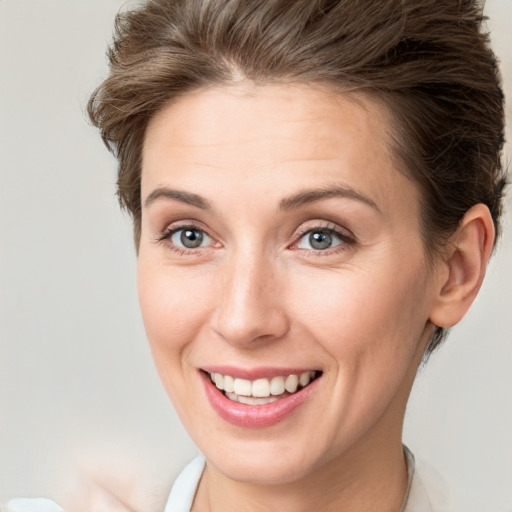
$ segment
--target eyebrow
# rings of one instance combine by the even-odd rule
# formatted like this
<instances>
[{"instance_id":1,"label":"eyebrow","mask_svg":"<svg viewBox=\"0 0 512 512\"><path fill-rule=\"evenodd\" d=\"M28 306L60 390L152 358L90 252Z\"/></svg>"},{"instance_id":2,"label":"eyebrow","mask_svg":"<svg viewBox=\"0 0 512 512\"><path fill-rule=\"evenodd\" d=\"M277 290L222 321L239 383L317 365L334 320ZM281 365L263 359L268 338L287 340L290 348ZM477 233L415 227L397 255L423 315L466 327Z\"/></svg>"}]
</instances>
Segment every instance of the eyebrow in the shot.
<instances>
[{"instance_id":1,"label":"eyebrow","mask_svg":"<svg viewBox=\"0 0 512 512\"><path fill-rule=\"evenodd\" d=\"M365 195L350 187L342 186L334 186L318 189L304 190L287 198L283 199L280 203L280 210L288 210L297 208L306 204L331 198L338 197L356 200L368 205L380 213L380 209L374 201Z\"/></svg>"},{"instance_id":2,"label":"eyebrow","mask_svg":"<svg viewBox=\"0 0 512 512\"><path fill-rule=\"evenodd\" d=\"M159 199L163 198L175 200L183 203L197 207L204 210L211 210L211 204L204 198L196 194L188 192L170 189L165 187L160 187L153 190L147 197L143 205L147 207Z\"/></svg>"},{"instance_id":3,"label":"eyebrow","mask_svg":"<svg viewBox=\"0 0 512 512\"><path fill-rule=\"evenodd\" d=\"M346 198L359 201L368 205L380 213L380 209L374 201L361 193L350 187L342 186L335 186L325 188L306 190L301 191L280 201L280 210L291 210L310 203L336 197ZM164 187L160 187L153 190L147 197L144 203L145 207L147 207L159 199L164 198L174 200L206 210L212 210L211 204L204 198L194 193L171 189Z\"/></svg>"}]
</instances>

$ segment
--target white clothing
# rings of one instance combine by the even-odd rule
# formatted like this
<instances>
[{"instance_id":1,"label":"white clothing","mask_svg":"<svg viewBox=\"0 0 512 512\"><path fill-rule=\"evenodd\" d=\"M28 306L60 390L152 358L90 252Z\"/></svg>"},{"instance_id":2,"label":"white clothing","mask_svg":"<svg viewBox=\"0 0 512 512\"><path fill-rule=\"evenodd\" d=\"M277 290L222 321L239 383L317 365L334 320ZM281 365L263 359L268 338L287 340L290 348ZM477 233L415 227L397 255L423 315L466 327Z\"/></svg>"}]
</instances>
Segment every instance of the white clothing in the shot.
<instances>
[{"instance_id":1,"label":"white clothing","mask_svg":"<svg viewBox=\"0 0 512 512\"><path fill-rule=\"evenodd\" d=\"M197 488L200 479L205 465L205 460L203 456L198 455L184 468L178 476L173 485L164 512L190 512Z\"/></svg>"},{"instance_id":2,"label":"white clothing","mask_svg":"<svg viewBox=\"0 0 512 512\"><path fill-rule=\"evenodd\" d=\"M52 501L47 499L39 498L37 499L14 499L9 501L6 506L0 508L0 512L64 512L64 510Z\"/></svg>"}]
</instances>

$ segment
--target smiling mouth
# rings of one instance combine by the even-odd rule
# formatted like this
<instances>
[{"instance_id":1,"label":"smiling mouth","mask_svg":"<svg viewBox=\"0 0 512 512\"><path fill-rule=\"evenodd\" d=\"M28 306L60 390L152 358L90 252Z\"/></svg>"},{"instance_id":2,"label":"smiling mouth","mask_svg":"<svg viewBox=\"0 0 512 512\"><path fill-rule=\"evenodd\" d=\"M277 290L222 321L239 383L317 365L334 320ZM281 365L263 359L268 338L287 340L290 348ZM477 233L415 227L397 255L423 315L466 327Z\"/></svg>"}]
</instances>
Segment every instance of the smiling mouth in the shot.
<instances>
[{"instance_id":1,"label":"smiling mouth","mask_svg":"<svg viewBox=\"0 0 512 512\"><path fill-rule=\"evenodd\" d=\"M225 397L232 401L250 405L264 405L272 403L292 395L303 389L309 385L321 375L320 371L311 370L297 374L293 374L285 376L276 376L270 379L264 378L253 380L238 378L223 374L206 372L219 391L221 391Z\"/></svg>"}]
</instances>

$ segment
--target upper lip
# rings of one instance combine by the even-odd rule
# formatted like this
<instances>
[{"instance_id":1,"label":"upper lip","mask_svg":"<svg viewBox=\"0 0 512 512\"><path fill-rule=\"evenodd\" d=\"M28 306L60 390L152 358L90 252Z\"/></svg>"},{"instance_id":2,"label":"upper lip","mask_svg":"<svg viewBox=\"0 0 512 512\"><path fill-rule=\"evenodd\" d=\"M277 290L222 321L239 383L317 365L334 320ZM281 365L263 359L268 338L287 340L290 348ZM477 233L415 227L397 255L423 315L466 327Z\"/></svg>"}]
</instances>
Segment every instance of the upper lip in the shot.
<instances>
[{"instance_id":1,"label":"upper lip","mask_svg":"<svg viewBox=\"0 0 512 512\"><path fill-rule=\"evenodd\" d=\"M310 367L265 367L243 368L226 365L210 365L199 368L208 373L218 373L224 375L228 375L232 377L250 380L255 380L263 378L271 379L278 376L299 375L307 371L320 371L316 368Z\"/></svg>"}]
</instances>

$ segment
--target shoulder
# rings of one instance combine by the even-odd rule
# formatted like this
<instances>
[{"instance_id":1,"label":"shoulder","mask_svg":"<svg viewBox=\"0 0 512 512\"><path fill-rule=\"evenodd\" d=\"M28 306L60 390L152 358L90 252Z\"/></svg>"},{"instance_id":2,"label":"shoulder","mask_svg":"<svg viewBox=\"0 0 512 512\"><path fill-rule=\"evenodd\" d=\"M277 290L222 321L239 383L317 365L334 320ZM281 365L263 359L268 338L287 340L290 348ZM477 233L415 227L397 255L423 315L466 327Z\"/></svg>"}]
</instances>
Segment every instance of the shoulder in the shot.
<instances>
[{"instance_id":1,"label":"shoulder","mask_svg":"<svg viewBox=\"0 0 512 512\"><path fill-rule=\"evenodd\" d=\"M108 463L99 463L78 472L72 485L68 488L60 488L57 502L44 498L20 498L12 499L4 504L0 499L0 512L51 512L80 511L97 512L102 511L131 512L141 510L157 510L162 511L169 496L169 487L170 475L157 475L153 472L145 475L144 467L134 468L130 463L131 457L120 459L126 463L124 465L117 463L119 459L107 459ZM200 460L196 460L194 465L201 464ZM172 512L176 512L180 509L171 508ZM187 476L185 470L182 479Z\"/></svg>"}]
</instances>

